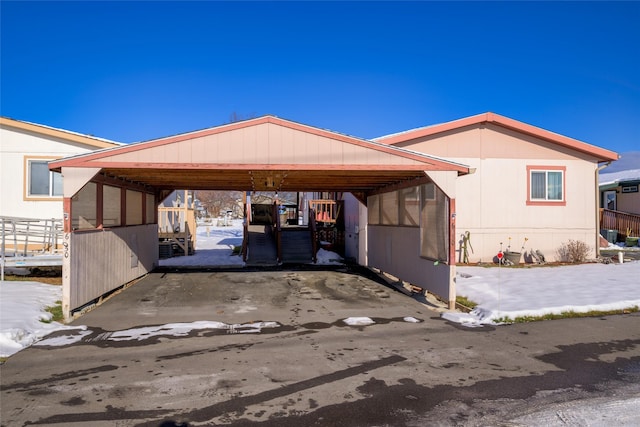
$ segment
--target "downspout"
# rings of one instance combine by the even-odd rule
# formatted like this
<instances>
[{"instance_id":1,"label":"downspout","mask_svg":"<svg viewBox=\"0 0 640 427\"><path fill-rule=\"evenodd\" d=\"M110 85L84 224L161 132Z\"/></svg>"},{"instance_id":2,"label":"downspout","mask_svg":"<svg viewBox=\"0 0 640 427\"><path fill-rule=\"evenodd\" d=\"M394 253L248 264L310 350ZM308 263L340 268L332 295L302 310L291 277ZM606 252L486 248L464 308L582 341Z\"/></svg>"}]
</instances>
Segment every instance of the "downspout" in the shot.
<instances>
[{"instance_id":1,"label":"downspout","mask_svg":"<svg viewBox=\"0 0 640 427\"><path fill-rule=\"evenodd\" d=\"M595 172L595 183L596 205L596 213L595 211L597 228L596 240L595 249L596 257L599 258L600 256L600 238L601 234L600 225L600 201L599 178L599 172L610 165L612 161L609 161L604 164L598 166Z\"/></svg>"}]
</instances>

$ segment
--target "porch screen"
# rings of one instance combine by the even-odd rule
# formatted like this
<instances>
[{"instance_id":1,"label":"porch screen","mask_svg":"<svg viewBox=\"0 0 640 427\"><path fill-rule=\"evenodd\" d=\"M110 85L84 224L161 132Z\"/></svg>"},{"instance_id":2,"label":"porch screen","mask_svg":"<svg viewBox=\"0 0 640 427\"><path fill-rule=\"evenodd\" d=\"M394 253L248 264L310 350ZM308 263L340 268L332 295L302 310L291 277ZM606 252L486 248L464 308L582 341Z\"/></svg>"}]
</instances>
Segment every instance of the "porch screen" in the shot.
<instances>
[{"instance_id":1,"label":"porch screen","mask_svg":"<svg viewBox=\"0 0 640 427\"><path fill-rule=\"evenodd\" d=\"M384 225L399 225L398 216L398 193L399 192L395 191L380 194L381 201L380 202L380 207L381 223Z\"/></svg>"},{"instance_id":2,"label":"porch screen","mask_svg":"<svg viewBox=\"0 0 640 427\"><path fill-rule=\"evenodd\" d=\"M419 225L420 210L419 197L419 187L413 187L405 189L399 191L399 213L400 225L418 227Z\"/></svg>"},{"instance_id":3,"label":"porch screen","mask_svg":"<svg viewBox=\"0 0 640 427\"><path fill-rule=\"evenodd\" d=\"M136 191L126 190L126 225L141 225L143 220L142 215L142 197L143 193Z\"/></svg>"},{"instance_id":4,"label":"porch screen","mask_svg":"<svg viewBox=\"0 0 640 427\"><path fill-rule=\"evenodd\" d=\"M121 225L121 189L118 187L103 185L103 223L104 227L112 227Z\"/></svg>"},{"instance_id":5,"label":"porch screen","mask_svg":"<svg viewBox=\"0 0 640 427\"><path fill-rule=\"evenodd\" d=\"M77 193L71 198L72 224L72 228L76 230L89 229L95 228L97 225L97 183L89 182Z\"/></svg>"},{"instance_id":6,"label":"porch screen","mask_svg":"<svg viewBox=\"0 0 640 427\"><path fill-rule=\"evenodd\" d=\"M374 225L378 225L380 222L380 214L379 209L380 211L379 195L368 197L367 204L368 224Z\"/></svg>"},{"instance_id":7,"label":"porch screen","mask_svg":"<svg viewBox=\"0 0 640 427\"><path fill-rule=\"evenodd\" d=\"M155 214L157 207L155 204L155 196L152 194L146 193L145 197L146 205L146 218L145 223L147 224L151 224L155 222Z\"/></svg>"},{"instance_id":8,"label":"porch screen","mask_svg":"<svg viewBox=\"0 0 640 427\"><path fill-rule=\"evenodd\" d=\"M420 256L429 259L448 262L449 222L449 199L443 192L432 183L421 186L420 233L421 243Z\"/></svg>"}]
</instances>

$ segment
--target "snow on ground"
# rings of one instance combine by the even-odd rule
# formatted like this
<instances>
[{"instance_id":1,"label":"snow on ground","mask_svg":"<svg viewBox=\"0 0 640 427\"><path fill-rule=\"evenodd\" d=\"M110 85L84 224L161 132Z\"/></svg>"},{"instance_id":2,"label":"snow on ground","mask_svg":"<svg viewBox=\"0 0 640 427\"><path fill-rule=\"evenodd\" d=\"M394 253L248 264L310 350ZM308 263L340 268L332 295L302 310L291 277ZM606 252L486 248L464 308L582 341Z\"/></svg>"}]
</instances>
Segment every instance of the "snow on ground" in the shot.
<instances>
[{"instance_id":1,"label":"snow on ground","mask_svg":"<svg viewBox=\"0 0 640 427\"><path fill-rule=\"evenodd\" d=\"M75 327L69 327L57 322L50 322L53 316L45 311L46 307L55 306L57 301L62 300L62 290L60 286L50 285L37 282L28 282L1 281L0 286L0 357L7 357L39 340L51 332L62 329L79 329Z\"/></svg>"},{"instance_id":2,"label":"snow on ground","mask_svg":"<svg viewBox=\"0 0 640 427\"><path fill-rule=\"evenodd\" d=\"M194 254L190 256L181 256L160 260L159 265L164 267L171 266L209 266L242 267L244 263L241 255L232 255L234 245L238 247L242 245L243 233L243 220L233 220L230 226L216 226L203 224L197 226L196 237L196 250ZM342 263L342 258L336 253L320 249L317 254L317 264L325 265Z\"/></svg>"},{"instance_id":3,"label":"snow on ground","mask_svg":"<svg viewBox=\"0 0 640 427\"><path fill-rule=\"evenodd\" d=\"M476 267L458 266L456 281L457 295L462 295L479 304L471 313L444 313L443 318L469 326L476 326L493 323L498 319L507 317L513 319L524 316L539 316L547 314L558 314L568 311L578 312L620 310L636 306L640 307L640 287L637 279L640 275L640 260L621 264L614 263L604 264L599 263L564 266L534 266L529 268L487 267Z\"/></svg>"},{"instance_id":4,"label":"snow on ground","mask_svg":"<svg viewBox=\"0 0 640 427\"><path fill-rule=\"evenodd\" d=\"M445 319L469 326L479 326L503 317L533 316L566 311L612 310L640 306L640 288L637 281L640 276L640 260L621 264L589 264L557 267L535 266L528 268L484 267L457 266L457 292L480 304L472 313L444 313ZM70 335L51 338L37 343L41 345L66 345L80 340L92 332L83 327L70 327L57 322L43 323L40 319L49 320L52 316L43 309L62 299L62 287L34 282L13 282L5 281L0 283L0 357L7 357L39 340L53 331L67 329L73 331ZM221 227L201 225L197 229L197 249L195 255L160 260L160 266L198 265L243 266L242 256L232 255L233 247L242 244L242 221L234 221L231 226ZM259 333L262 328L280 327L274 323L232 325L204 320L185 324L171 324L110 333L108 339L144 339L159 335L184 335L195 329L225 329L231 333ZM335 253L321 249L318 253L318 264L342 263L342 259ZM369 317L343 319L347 325L365 325L374 323ZM416 323L417 319L406 317L405 322Z\"/></svg>"}]
</instances>

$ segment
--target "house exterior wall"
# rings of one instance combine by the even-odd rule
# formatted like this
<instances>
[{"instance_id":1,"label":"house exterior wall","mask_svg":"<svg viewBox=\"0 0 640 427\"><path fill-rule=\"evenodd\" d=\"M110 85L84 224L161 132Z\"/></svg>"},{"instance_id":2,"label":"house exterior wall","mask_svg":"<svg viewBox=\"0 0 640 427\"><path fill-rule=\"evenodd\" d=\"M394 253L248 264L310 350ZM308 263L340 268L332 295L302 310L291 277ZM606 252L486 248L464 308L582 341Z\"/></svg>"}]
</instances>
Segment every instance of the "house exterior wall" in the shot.
<instances>
[{"instance_id":1,"label":"house exterior wall","mask_svg":"<svg viewBox=\"0 0 640 427\"><path fill-rule=\"evenodd\" d=\"M492 262L501 247L505 249L511 241L511 251L520 251L526 237L525 251L538 248L548 260L554 260L558 248L570 239L583 241L591 248L591 256L595 256L595 244L597 236L596 176L597 160L588 156L534 137L525 135L493 125L476 125L396 145L456 161L475 169L475 173L459 177L456 198L456 236L470 231L472 253L469 249L469 262ZM528 203L528 168L532 166L564 171L564 202ZM461 255L458 245L458 261Z\"/></svg>"},{"instance_id":2,"label":"house exterior wall","mask_svg":"<svg viewBox=\"0 0 640 427\"><path fill-rule=\"evenodd\" d=\"M640 215L640 192L623 193L621 186L615 189L619 192L616 195L617 210L622 212Z\"/></svg>"},{"instance_id":3,"label":"house exterior wall","mask_svg":"<svg viewBox=\"0 0 640 427\"><path fill-rule=\"evenodd\" d=\"M53 218L62 219L62 197L28 197L28 172L26 168L28 159L51 160L92 151L97 148L45 135L38 134L9 126L3 124L0 128L0 195L0 216L49 219Z\"/></svg>"}]
</instances>

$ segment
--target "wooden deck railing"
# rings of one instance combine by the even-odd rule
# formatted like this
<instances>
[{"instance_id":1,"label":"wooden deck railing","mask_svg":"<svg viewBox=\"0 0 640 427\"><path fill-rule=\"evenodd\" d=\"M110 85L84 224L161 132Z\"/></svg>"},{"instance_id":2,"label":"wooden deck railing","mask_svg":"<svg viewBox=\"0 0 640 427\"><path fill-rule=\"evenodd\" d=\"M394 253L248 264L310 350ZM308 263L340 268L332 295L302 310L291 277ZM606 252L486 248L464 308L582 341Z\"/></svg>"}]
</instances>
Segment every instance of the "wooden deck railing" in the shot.
<instances>
[{"instance_id":1,"label":"wooden deck railing","mask_svg":"<svg viewBox=\"0 0 640 427\"><path fill-rule=\"evenodd\" d=\"M309 209L315 211L315 219L317 222L330 223L335 223L340 211L340 204L338 201L325 199L323 200L309 200Z\"/></svg>"},{"instance_id":2,"label":"wooden deck railing","mask_svg":"<svg viewBox=\"0 0 640 427\"><path fill-rule=\"evenodd\" d=\"M176 207L168 207L160 206L158 209L158 235L160 239L166 239L175 243L182 249L185 255L190 255L196 246L196 227L195 210L186 206Z\"/></svg>"},{"instance_id":3,"label":"wooden deck railing","mask_svg":"<svg viewBox=\"0 0 640 427\"><path fill-rule=\"evenodd\" d=\"M632 214L600 208L600 230L617 230L619 236L626 236L627 230L631 230L631 236L638 236L640 233L640 215Z\"/></svg>"}]
</instances>

